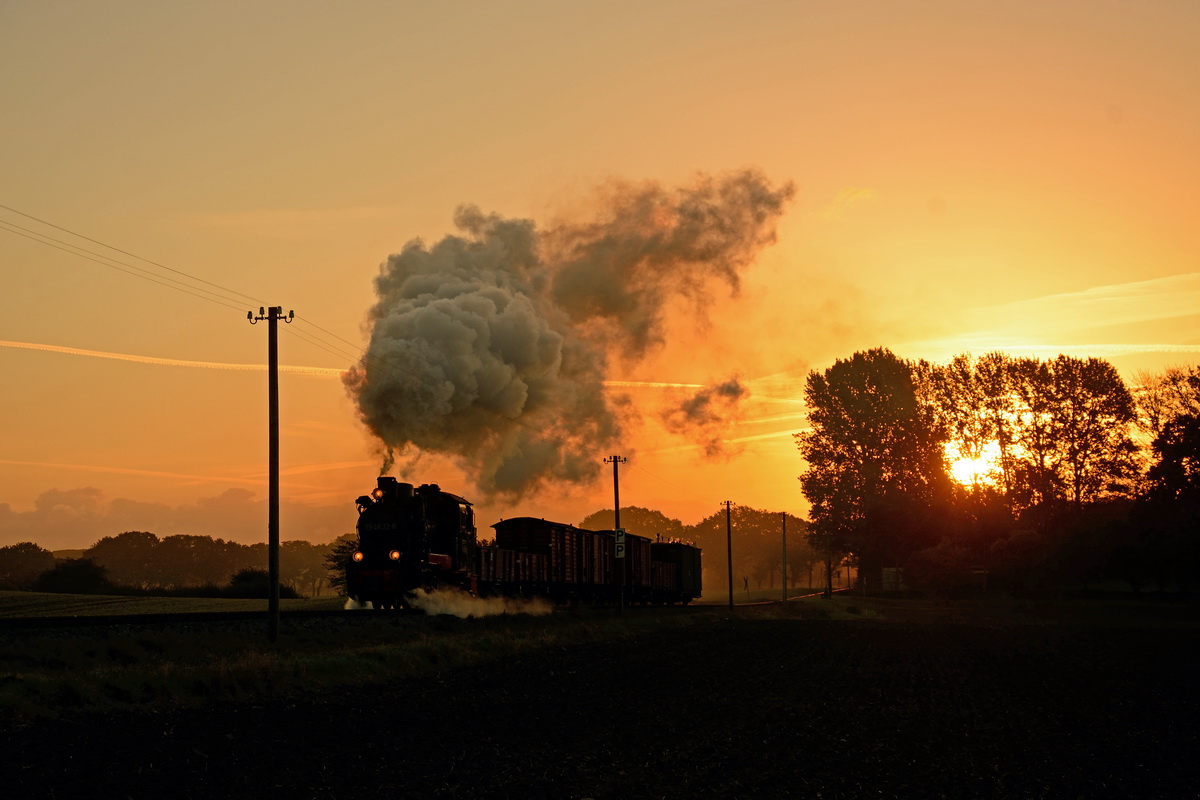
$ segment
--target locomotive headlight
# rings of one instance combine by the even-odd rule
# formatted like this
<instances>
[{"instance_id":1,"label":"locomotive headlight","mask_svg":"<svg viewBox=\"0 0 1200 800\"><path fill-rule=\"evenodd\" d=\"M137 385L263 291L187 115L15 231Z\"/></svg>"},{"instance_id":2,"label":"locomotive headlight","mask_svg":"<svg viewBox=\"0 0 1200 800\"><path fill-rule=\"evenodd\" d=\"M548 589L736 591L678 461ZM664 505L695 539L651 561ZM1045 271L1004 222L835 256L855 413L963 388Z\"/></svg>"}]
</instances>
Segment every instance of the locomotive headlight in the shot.
<instances>
[{"instance_id":1,"label":"locomotive headlight","mask_svg":"<svg viewBox=\"0 0 1200 800\"><path fill-rule=\"evenodd\" d=\"M356 551L351 557L354 562L362 562L364 558L364 554L360 551Z\"/></svg>"},{"instance_id":2,"label":"locomotive headlight","mask_svg":"<svg viewBox=\"0 0 1200 800\"><path fill-rule=\"evenodd\" d=\"M377 488L372 491L372 497L378 500L382 499L384 492L381 488Z\"/></svg>"},{"instance_id":3,"label":"locomotive headlight","mask_svg":"<svg viewBox=\"0 0 1200 800\"><path fill-rule=\"evenodd\" d=\"M401 555L400 551L396 550L389 551L389 558L394 561L398 561Z\"/></svg>"}]
</instances>

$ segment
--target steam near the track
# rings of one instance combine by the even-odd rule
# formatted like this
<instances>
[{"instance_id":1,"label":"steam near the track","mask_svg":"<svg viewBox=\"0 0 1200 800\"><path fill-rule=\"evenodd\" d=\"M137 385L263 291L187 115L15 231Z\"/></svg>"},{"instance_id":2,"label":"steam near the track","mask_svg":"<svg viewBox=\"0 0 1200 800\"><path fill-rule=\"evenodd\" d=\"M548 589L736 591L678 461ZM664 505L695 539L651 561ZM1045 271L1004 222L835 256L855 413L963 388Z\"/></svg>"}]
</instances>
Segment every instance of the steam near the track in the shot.
<instances>
[{"instance_id":1,"label":"steam near the track","mask_svg":"<svg viewBox=\"0 0 1200 800\"><path fill-rule=\"evenodd\" d=\"M429 592L419 588L410 602L415 607L430 615L450 615L462 618L475 618L502 615L517 615L522 614L536 616L550 615L553 611L552 603L543 598L507 598L501 597L481 598L453 588L444 588Z\"/></svg>"},{"instance_id":2,"label":"steam near the track","mask_svg":"<svg viewBox=\"0 0 1200 800\"><path fill-rule=\"evenodd\" d=\"M763 247L774 240L775 223L794 190L790 183L774 189L759 172L748 170L718 179L700 175L695 184L670 191L656 184L615 184L606 190L603 210L586 223L559 223L541 232L531 220L505 219L466 205L454 218L461 235L447 237L431 247L416 239L387 260L375 282L378 301L368 314L372 329L367 354L344 378L362 419L386 449L385 471L394 455L411 458L421 451L454 455L484 495L517 498L548 482L584 483L598 476L600 461L593 456L618 441L623 408L603 392L611 359L636 362L662 340L665 309L670 300L684 297L698 316L703 314L715 281L736 293L742 271Z\"/></svg>"}]
</instances>

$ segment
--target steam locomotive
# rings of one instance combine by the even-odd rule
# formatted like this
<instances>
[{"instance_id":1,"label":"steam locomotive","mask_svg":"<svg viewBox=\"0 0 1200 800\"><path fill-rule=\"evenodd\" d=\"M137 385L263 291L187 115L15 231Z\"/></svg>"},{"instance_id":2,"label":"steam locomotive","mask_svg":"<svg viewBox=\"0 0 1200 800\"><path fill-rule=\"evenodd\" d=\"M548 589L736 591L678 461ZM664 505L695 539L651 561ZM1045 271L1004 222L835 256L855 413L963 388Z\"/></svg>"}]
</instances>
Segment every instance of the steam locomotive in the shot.
<instances>
[{"instance_id":1,"label":"steam locomotive","mask_svg":"<svg viewBox=\"0 0 1200 800\"><path fill-rule=\"evenodd\" d=\"M642 536L624 534L624 557L618 558L618 532L588 530L532 517L517 517L494 523L494 543L478 542L472 503L433 484L415 486L382 476L371 494L358 497L357 548L346 565L348 595L361 605L370 602L376 610L405 607L418 589L429 591L450 586L479 596L544 597L555 603L686 604L701 594L701 549L682 542L658 542Z\"/></svg>"}]
</instances>

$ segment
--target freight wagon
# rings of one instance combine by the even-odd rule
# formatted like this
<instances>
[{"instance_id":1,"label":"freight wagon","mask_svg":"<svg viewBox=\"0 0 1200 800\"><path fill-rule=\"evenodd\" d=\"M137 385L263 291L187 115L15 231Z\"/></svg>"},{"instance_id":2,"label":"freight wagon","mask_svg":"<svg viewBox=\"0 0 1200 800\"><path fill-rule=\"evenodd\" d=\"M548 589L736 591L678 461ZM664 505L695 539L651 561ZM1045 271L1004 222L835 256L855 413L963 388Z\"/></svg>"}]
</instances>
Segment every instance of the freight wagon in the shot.
<instances>
[{"instance_id":1,"label":"freight wagon","mask_svg":"<svg viewBox=\"0 0 1200 800\"><path fill-rule=\"evenodd\" d=\"M484 596L545 597L556 603L686 604L701 594L701 550L684 542L657 542L645 537L626 533L624 558L617 558L615 531L594 531L534 517L515 517L494 523L495 542L479 544L472 505L462 497L442 491L436 484L412 485L381 476L373 493L358 498L358 546L346 566L348 594L357 601L385 609L403 606L417 589L429 590L449 586Z\"/></svg>"}]
</instances>

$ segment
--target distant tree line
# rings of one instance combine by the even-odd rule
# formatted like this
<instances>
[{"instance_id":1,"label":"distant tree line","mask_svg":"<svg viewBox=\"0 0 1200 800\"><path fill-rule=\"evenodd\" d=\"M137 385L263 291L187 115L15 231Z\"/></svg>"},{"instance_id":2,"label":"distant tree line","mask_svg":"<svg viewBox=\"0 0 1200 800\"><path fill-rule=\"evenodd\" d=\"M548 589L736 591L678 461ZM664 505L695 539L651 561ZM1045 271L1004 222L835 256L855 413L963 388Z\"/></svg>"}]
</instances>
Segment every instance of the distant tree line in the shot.
<instances>
[{"instance_id":1,"label":"distant tree line","mask_svg":"<svg viewBox=\"0 0 1200 800\"><path fill-rule=\"evenodd\" d=\"M1130 389L1107 360L1061 356L1047 360L992 353L977 359L962 354L945 365L903 360L883 348L856 353L823 371L811 371L805 386L811 429L795 436L807 468L799 479L810 504L811 546L835 559L849 554L858 564L867 590L883 588L884 568L901 566L910 583L963 587L988 579L1013 587L1043 588L1119 578L1137 589L1147 586L1188 590L1200 565L1200 525L1200 371L1195 367L1139 376L1138 385ZM969 479L950 473L954 462L974 463L978 471Z\"/></svg>"},{"instance_id":2,"label":"distant tree line","mask_svg":"<svg viewBox=\"0 0 1200 800\"><path fill-rule=\"evenodd\" d=\"M102 538L81 553L79 558L57 560L52 553L29 541L0 548L0 588L29 590L91 592L127 590L141 592L190 592L203 587L250 591L267 561L266 544L246 545L199 535L172 535L161 538L145 531L130 531ZM326 560L332 545L314 545L304 541L287 541L280 545L280 579L282 596L317 596L330 587Z\"/></svg>"},{"instance_id":3,"label":"distant tree line","mask_svg":"<svg viewBox=\"0 0 1200 800\"><path fill-rule=\"evenodd\" d=\"M664 541L677 540L691 542L704 550L704 585L707 592L728 588L729 565L727 560L728 538L732 540L732 567L735 589L747 584L759 589L773 589L781 585L782 543L784 523L783 512L761 510L746 506L732 506L730 516L731 536L727 537L725 510L720 509L693 525L684 525L680 520L668 517L659 511L633 506L621 508L621 527L634 534ZM813 548L807 536L808 522L787 513L787 587L809 587L824 579L817 569L825 557ZM614 521L612 508L592 513L580 522L579 527L591 530L612 530Z\"/></svg>"}]
</instances>

